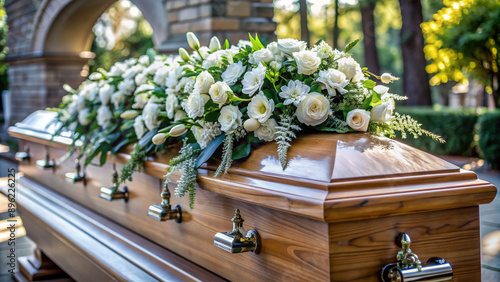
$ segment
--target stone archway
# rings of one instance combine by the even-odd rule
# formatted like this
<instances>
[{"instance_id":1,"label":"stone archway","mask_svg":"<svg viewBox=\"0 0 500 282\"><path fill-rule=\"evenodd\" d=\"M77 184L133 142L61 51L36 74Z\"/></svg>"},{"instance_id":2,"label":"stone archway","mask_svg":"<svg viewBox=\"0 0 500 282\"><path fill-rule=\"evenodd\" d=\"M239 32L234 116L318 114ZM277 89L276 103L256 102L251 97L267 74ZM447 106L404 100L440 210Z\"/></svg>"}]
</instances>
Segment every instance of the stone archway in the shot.
<instances>
[{"instance_id":1,"label":"stone archway","mask_svg":"<svg viewBox=\"0 0 500 282\"><path fill-rule=\"evenodd\" d=\"M90 50L92 28L100 15L116 0L6 0L5 7L8 16L9 38L7 44L10 50L7 58L10 90L12 95L13 122L19 121L35 110L58 105L62 96L66 94L61 85L66 83L74 87L78 86L85 78L80 75L82 68L88 61L85 51ZM247 37L248 32L259 32L260 37L273 39L276 25L273 21L273 7L272 0L156 0L131 0L142 12L144 17L153 27L153 41L159 52L177 52L178 47L187 47L184 32L191 31L197 33L203 45L207 44L211 36L215 35L221 38L227 38L235 44L238 40Z\"/></svg>"}]
</instances>

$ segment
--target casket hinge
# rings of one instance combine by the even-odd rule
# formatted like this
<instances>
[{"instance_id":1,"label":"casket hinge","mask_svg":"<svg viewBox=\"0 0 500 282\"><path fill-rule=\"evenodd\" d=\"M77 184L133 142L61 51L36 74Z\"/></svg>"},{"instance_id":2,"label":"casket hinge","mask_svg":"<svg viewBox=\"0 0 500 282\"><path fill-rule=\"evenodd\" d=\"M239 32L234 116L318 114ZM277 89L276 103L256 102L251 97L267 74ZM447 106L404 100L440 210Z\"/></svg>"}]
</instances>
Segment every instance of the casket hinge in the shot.
<instances>
[{"instance_id":1,"label":"casket hinge","mask_svg":"<svg viewBox=\"0 0 500 282\"><path fill-rule=\"evenodd\" d=\"M28 161L32 158L31 157L29 153L30 153L30 149L28 145L25 146L25 151L23 152L17 152L15 155L15 159L20 162L24 161Z\"/></svg>"},{"instance_id":2,"label":"casket hinge","mask_svg":"<svg viewBox=\"0 0 500 282\"><path fill-rule=\"evenodd\" d=\"M215 235L214 240L214 245L230 253L253 252L257 254L260 253L261 247L261 242L259 234L256 230L251 230L247 232L243 229L243 218L241 217L239 209L236 209L234 217L232 218L233 226L233 230L229 232L219 232Z\"/></svg>"},{"instance_id":3,"label":"casket hinge","mask_svg":"<svg viewBox=\"0 0 500 282\"><path fill-rule=\"evenodd\" d=\"M153 218L159 221L165 221L174 219L178 223L182 223L182 210L179 204L175 205L173 210L170 203L170 199L171 195L168 188L168 183L165 181L163 190L161 195L162 201L160 205L151 205L148 210L148 216Z\"/></svg>"},{"instance_id":4,"label":"casket hinge","mask_svg":"<svg viewBox=\"0 0 500 282\"><path fill-rule=\"evenodd\" d=\"M65 177L67 181L74 183L79 182L83 182L84 186L86 186L86 174L81 172L81 167L79 159L76 159L75 162L75 172L69 172L65 174Z\"/></svg>"},{"instance_id":5,"label":"casket hinge","mask_svg":"<svg viewBox=\"0 0 500 282\"><path fill-rule=\"evenodd\" d=\"M128 202L129 198L129 194L127 186L123 186L125 187L123 189L119 189L118 180L118 174L116 170L116 166L114 163L113 165L112 183L111 187L101 187L100 192L100 197L109 201L115 200L118 199L124 199L125 202Z\"/></svg>"},{"instance_id":6,"label":"casket hinge","mask_svg":"<svg viewBox=\"0 0 500 282\"><path fill-rule=\"evenodd\" d=\"M52 168L54 171L56 166L55 161L50 159L50 156L48 148L46 148L45 159L36 161L37 166L42 167L40 168L47 169Z\"/></svg>"},{"instance_id":7,"label":"casket hinge","mask_svg":"<svg viewBox=\"0 0 500 282\"><path fill-rule=\"evenodd\" d=\"M452 279L453 275L453 271L451 265L443 259L438 257L433 257L427 260L427 262L423 265L417 255L410 250L411 239L409 235L405 233L400 233L396 240L396 244L403 249L397 253L397 263L389 264L383 267L381 274L381 280L385 282L424 281L447 281Z\"/></svg>"}]
</instances>

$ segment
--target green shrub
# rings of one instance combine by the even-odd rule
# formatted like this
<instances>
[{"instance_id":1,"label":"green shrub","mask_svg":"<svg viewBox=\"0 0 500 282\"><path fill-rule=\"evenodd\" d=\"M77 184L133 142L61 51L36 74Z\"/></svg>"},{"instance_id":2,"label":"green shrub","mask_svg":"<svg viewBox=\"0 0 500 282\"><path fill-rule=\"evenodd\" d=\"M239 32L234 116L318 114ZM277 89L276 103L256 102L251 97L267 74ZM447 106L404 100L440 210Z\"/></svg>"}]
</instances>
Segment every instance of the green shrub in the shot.
<instances>
[{"instance_id":1,"label":"green shrub","mask_svg":"<svg viewBox=\"0 0 500 282\"><path fill-rule=\"evenodd\" d=\"M472 156L478 155L475 148L474 138L475 126L479 116L485 109L468 108L452 109L453 108L439 107L434 108L428 107L397 107L396 110L403 114L409 114L421 124L423 128L441 136L447 141L443 144L437 142L426 136L422 136L417 139L409 138L402 141L414 147L438 155L449 155Z\"/></svg>"},{"instance_id":2,"label":"green shrub","mask_svg":"<svg viewBox=\"0 0 500 282\"><path fill-rule=\"evenodd\" d=\"M500 111L496 110L498 111L492 112L488 112L482 115L479 119L478 123L479 131L479 139L478 143L482 158L484 158L487 162L491 164L492 168L496 169L500 169Z\"/></svg>"}]
</instances>

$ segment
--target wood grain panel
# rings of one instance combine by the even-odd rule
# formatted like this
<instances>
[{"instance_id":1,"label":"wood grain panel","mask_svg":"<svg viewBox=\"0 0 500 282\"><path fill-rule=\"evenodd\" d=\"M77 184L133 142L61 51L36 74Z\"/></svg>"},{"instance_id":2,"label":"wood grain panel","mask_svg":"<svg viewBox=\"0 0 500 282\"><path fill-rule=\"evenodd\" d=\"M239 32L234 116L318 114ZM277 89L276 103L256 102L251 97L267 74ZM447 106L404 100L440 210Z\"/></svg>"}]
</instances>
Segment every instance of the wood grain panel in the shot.
<instances>
[{"instance_id":1,"label":"wood grain panel","mask_svg":"<svg viewBox=\"0 0 500 282\"><path fill-rule=\"evenodd\" d=\"M411 250L417 254L422 262L426 262L428 258L437 256L443 258L452 265L454 274L454 281L480 281L480 253L479 216L478 207L466 208L419 214L388 217L377 219L330 224L329 228L330 240L330 252L332 281L378 281L378 275L384 265L396 262L396 255L399 250L394 241L400 232L407 232L412 239Z\"/></svg>"}]
</instances>

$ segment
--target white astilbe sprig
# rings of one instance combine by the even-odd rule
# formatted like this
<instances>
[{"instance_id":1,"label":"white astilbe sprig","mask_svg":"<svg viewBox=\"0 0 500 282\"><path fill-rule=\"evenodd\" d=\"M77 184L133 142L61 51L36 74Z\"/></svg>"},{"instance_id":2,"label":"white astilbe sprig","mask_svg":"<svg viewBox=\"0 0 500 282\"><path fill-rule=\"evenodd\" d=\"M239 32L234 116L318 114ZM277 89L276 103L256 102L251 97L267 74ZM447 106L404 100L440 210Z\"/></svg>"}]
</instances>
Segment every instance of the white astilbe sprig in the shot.
<instances>
[{"instance_id":1,"label":"white astilbe sprig","mask_svg":"<svg viewBox=\"0 0 500 282\"><path fill-rule=\"evenodd\" d=\"M223 142L223 149L222 160L214 175L214 177L218 177L221 173L226 173L227 171L230 167L232 163L232 155L234 140L234 134L230 134L225 137L225 138Z\"/></svg>"},{"instance_id":2,"label":"white astilbe sprig","mask_svg":"<svg viewBox=\"0 0 500 282\"><path fill-rule=\"evenodd\" d=\"M290 143L296 136L294 131L299 131L302 129L298 125L294 124L294 116L292 111L289 109L284 111L280 121L278 122L279 126L276 127L275 138L276 143L277 141L278 147L278 154L280 163L283 169L285 169L287 162L287 153L288 149L291 145Z\"/></svg>"}]
</instances>

